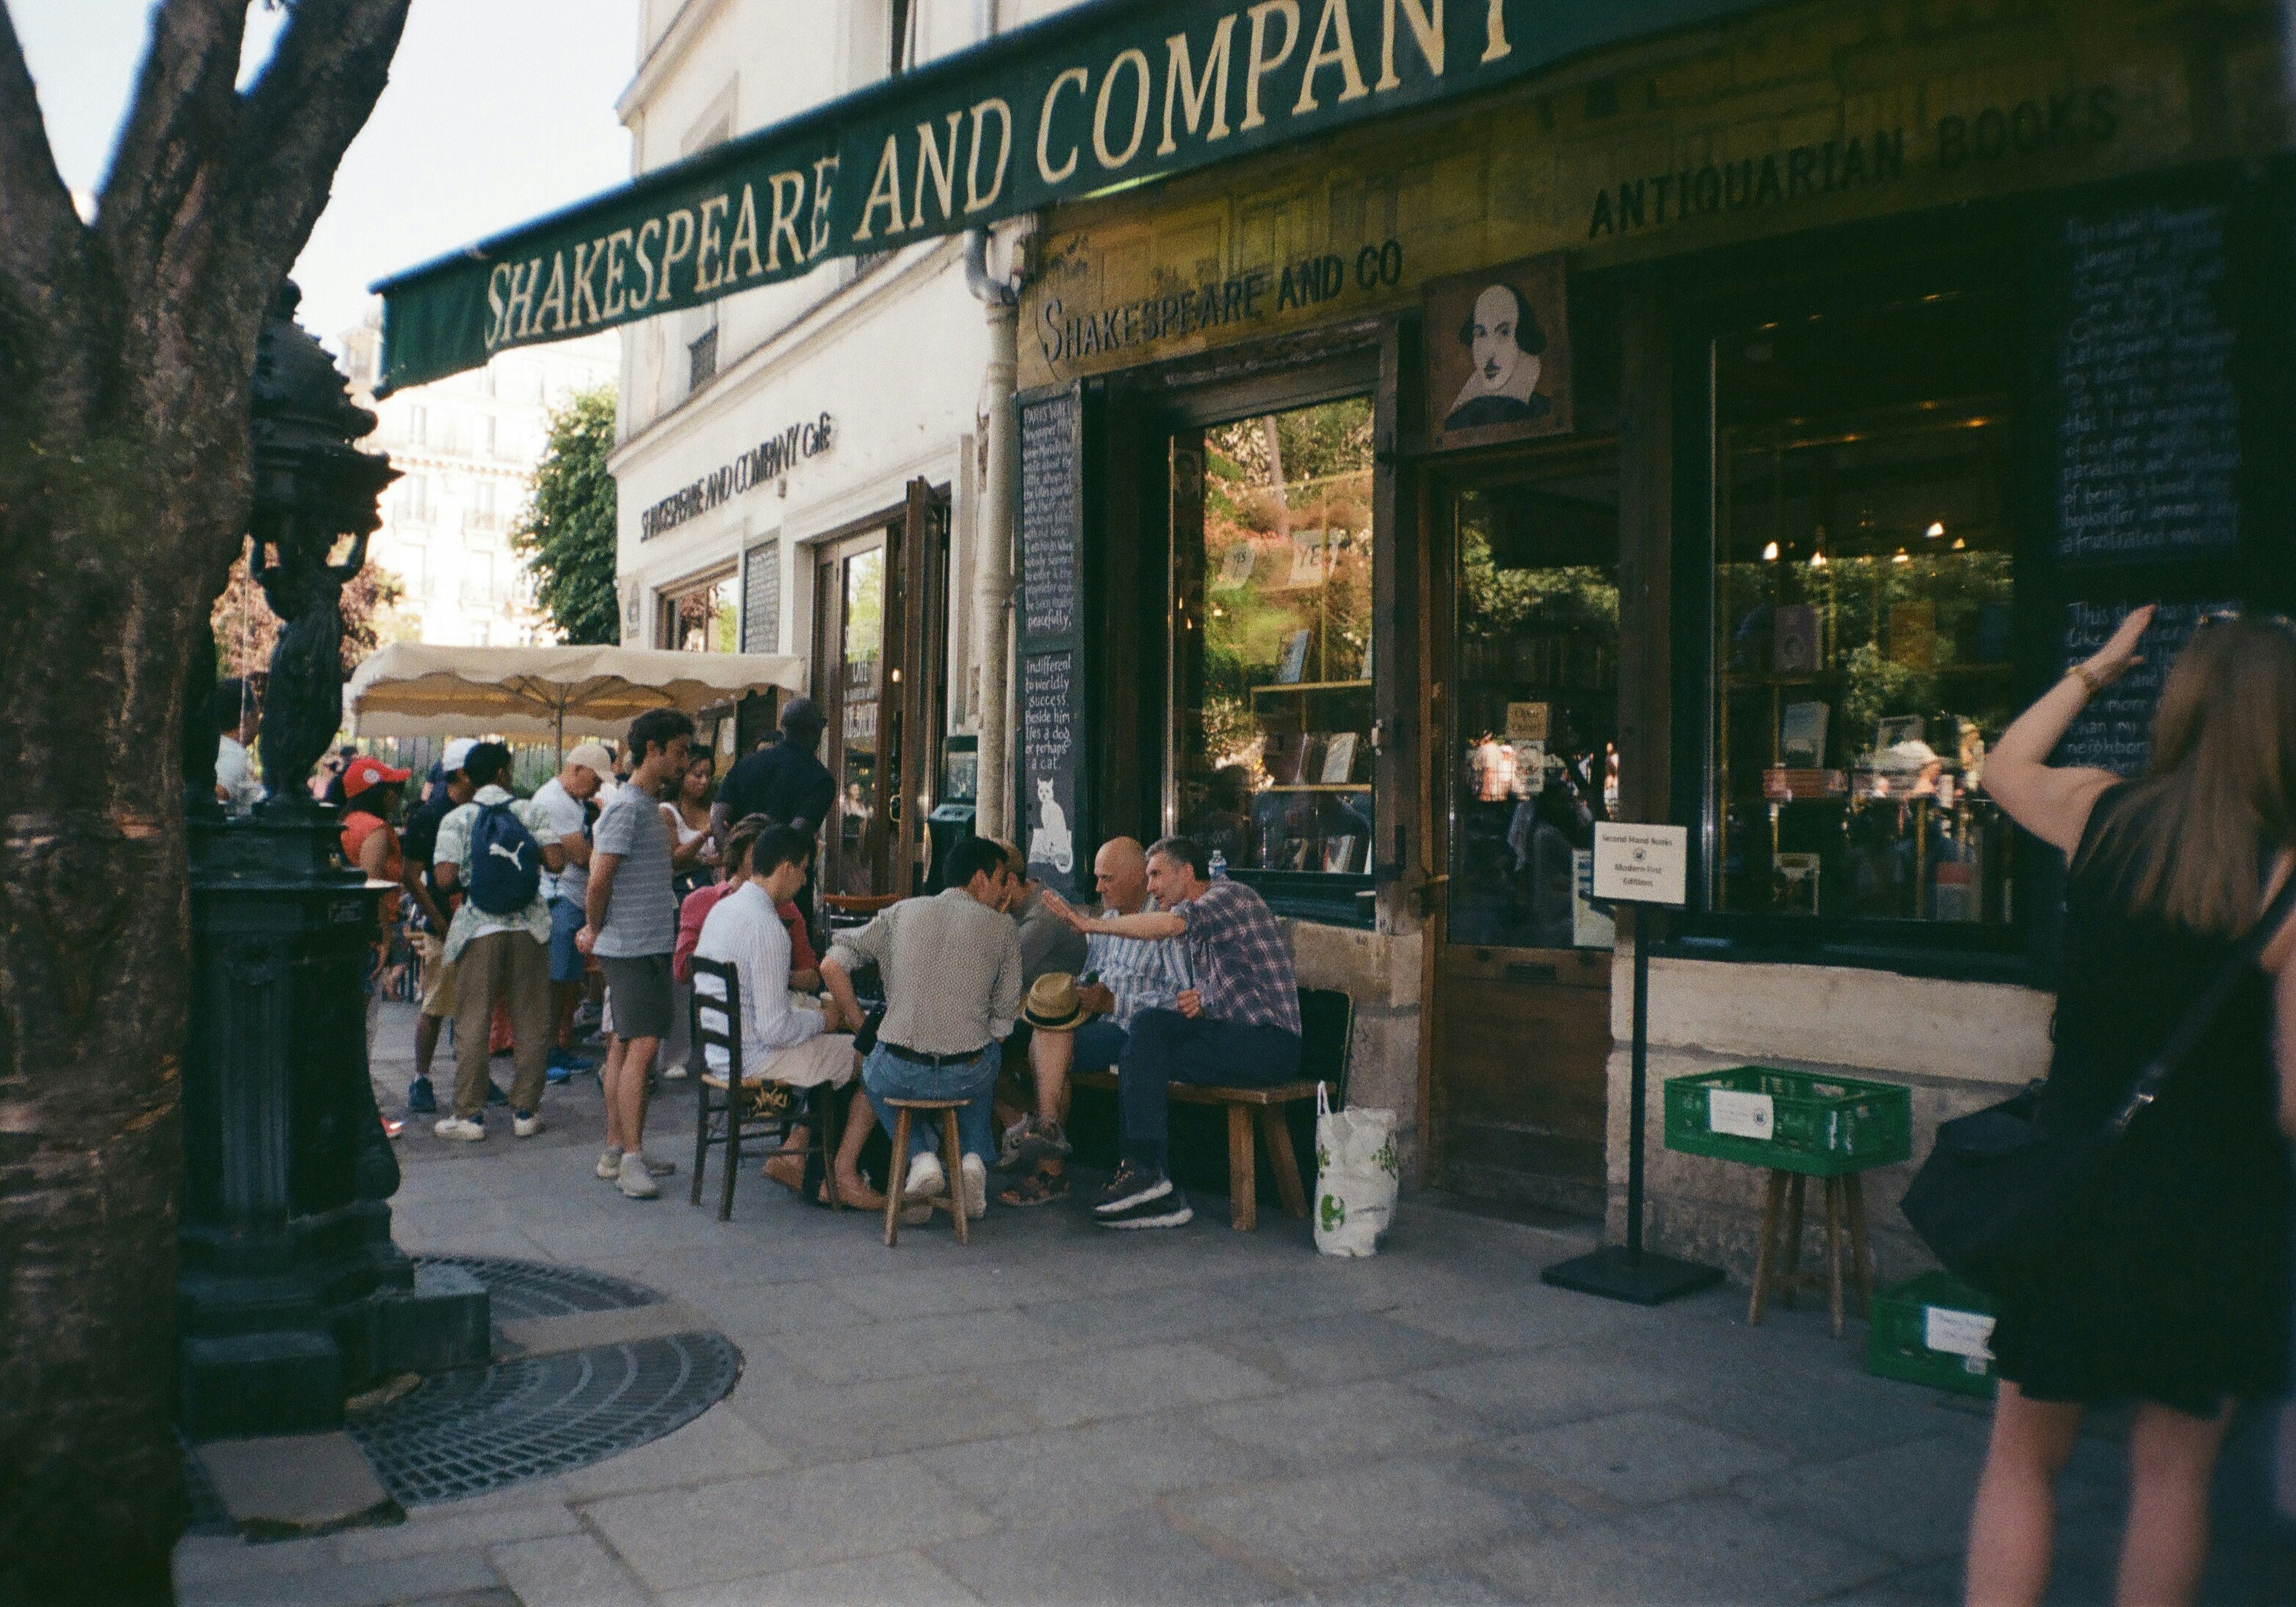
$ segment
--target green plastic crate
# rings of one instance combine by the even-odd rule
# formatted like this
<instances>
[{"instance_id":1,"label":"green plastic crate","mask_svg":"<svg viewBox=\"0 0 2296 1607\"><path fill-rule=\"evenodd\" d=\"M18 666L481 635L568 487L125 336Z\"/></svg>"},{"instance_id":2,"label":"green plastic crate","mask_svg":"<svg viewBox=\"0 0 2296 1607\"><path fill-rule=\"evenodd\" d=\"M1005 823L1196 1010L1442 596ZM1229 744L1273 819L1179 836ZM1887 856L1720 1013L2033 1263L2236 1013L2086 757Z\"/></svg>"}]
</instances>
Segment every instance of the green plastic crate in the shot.
<instances>
[{"instance_id":1,"label":"green plastic crate","mask_svg":"<svg viewBox=\"0 0 2296 1607\"><path fill-rule=\"evenodd\" d=\"M1997 1309L1990 1297L1942 1271L1931 1271L1874 1296L1872 1301L1867 1365L1874 1375L1974 1395L1989 1396L1995 1391L1995 1377L1990 1355L1979 1358L1956 1350L1931 1349L1931 1311L1943 1312L1935 1338L1967 1342L1971 1317L1991 1317Z\"/></svg>"},{"instance_id":2,"label":"green plastic crate","mask_svg":"<svg viewBox=\"0 0 2296 1607\"><path fill-rule=\"evenodd\" d=\"M1910 1094L1904 1086L1751 1065L1668 1079L1664 1086L1664 1142L1670 1150L1822 1177L1840 1176L1906 1160L1911 1153ZM1767 1138L1715 1130L1714 1092L1767 1098L1770 1136Z\"/></svg>"}]
</instances>

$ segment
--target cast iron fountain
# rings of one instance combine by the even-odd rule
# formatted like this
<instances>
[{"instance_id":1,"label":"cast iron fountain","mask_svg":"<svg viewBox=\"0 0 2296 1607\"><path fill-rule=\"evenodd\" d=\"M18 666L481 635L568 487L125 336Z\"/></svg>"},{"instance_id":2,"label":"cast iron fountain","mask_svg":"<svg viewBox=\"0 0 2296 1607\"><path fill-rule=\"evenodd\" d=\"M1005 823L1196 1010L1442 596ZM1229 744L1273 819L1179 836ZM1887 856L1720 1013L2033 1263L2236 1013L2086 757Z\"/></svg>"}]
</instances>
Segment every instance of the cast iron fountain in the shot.
<instances>
[{"instance_id":1,"label":"cast iron fountain","mask_svg":"<svg viewBox=\"0 0 2296 1607\"><path fill-rule=\"evenodd\" d=\"M419 1268L391 1242L390 1204L400 1176L374 1100L366 1058L365 985L383 889L339 860L339 811L311 799L308 780L341 722L340 589L361 567L381 490L398 475L386 458L353 447L376 425L316 341L292 320L299 292L286 284L261 337L254 389L254 495L250 567L283 624L270 665L260 749L267 794L248 818L226 818L213 796L212 652L190 675L184 754L193 915L193 1006L183 1073L186 1163L180 1234L181 1414L193 1439L324 1429L342 1423L346 1397L396 1374L483 1364L490 1337L487 1294L476 1279L455 1268Z\"/></svg>"}]
</instances>

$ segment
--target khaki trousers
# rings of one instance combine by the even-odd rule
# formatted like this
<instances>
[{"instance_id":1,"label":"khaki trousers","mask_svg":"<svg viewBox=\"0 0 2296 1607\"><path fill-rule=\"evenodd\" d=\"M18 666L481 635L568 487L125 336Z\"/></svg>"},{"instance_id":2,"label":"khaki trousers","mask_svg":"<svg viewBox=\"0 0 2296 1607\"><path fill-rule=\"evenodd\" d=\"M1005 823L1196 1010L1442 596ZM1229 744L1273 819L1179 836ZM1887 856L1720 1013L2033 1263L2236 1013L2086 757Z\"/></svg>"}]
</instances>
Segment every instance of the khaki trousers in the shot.
<instances>
[{"instance_id":1,"label":"khaki trousers","mask_svg":"<svg viewBox=\"0 0 2296 1607\"><path fill-rule=\"evenodd\" d=\"M496 996L504 996L513 1030L515 1074L509 1101L513 1111L538 1111L545 1089L546 1058L554 1031L546 946L521 931L493 932L471 939L455 961L456 1078L454 1099L454 1114L467 1120L481 1119L488 1088L491 1015Z\"/></svg>"}]
</instances>

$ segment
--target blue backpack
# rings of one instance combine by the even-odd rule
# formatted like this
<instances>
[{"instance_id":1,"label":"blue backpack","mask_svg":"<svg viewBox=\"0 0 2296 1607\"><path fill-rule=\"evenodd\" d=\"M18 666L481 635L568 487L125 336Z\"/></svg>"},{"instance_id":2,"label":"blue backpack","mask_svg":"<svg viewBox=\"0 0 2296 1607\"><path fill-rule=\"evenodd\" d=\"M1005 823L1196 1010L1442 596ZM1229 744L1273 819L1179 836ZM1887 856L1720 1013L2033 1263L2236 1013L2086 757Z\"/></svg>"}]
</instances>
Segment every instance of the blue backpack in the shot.
<instances>
[{"instance_id":1,"label":"blue backpack","mask_svg":"<svg viewBox=\"0 0 2296 1607\"><path fill-rule=\"evenodd\" d=\"M472 830L468 882L470 900L485 914L513 916L526 908L538 895L542 870L540 844L506 804L482 805Z\"/></svg>"}]
</instances>

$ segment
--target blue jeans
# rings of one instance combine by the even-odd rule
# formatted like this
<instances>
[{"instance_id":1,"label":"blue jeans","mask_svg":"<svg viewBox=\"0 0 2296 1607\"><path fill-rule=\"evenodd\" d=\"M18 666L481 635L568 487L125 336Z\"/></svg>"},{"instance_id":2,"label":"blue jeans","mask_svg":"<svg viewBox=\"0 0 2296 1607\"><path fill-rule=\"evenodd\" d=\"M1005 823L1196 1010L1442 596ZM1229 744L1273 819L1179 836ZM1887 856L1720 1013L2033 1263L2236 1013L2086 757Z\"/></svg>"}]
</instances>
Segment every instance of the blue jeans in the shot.
<instances>
[{"instance_id":1,"label":"blue jeans","mask_svg":"<svg viewBox=\"0 0 2296 1607\"><path fill-rule=\"evenodd\" d=\"M893 1054L882 1042L865 1059L862 1072L863 1086L889 1137L894 1131L896 1113L885 1102L890 1098L940 1099L961 1098L968 1102L956 1111L962 1152L988 1160L995 1154L992 1095L1002 1058L1002 1044L992 1041L973 1060L929 1067ZM913 1113L909 1144L911 1157L940 1147L938 1112Z\"/></svg>"},{"instance_id":2,"label":"blue jeans","mask_svg":"<svg viewBox=\"0 0 2296 1607\"><path fill-rule=\"evenodd\" d=\"M587 960L579 951L574 939L586 920L583 906L568 898L555 898L548 902L552 928L549 947L549 980L554 984L578 983L583 981Z\"/></svg>"},{"instance_id":3,"label":"blue jeans","mask_svg":"<svg viewBox=\"0 0 2296 1607\"><path fill-rule=\"evenodd\" d=\"M1302 1042L1298 1035L1275 1026L1234 1023L1201 1016L1190 1018L1175 1010L1149 1009L1136 1014L1119 1062L1120 1145L1123 1160L1160 1171L1168 1162L1168 1087L1174 1082L1243 1086L1271 1086L1295 1079L1299 1074Z\"/></svg>"}]
</instances>

